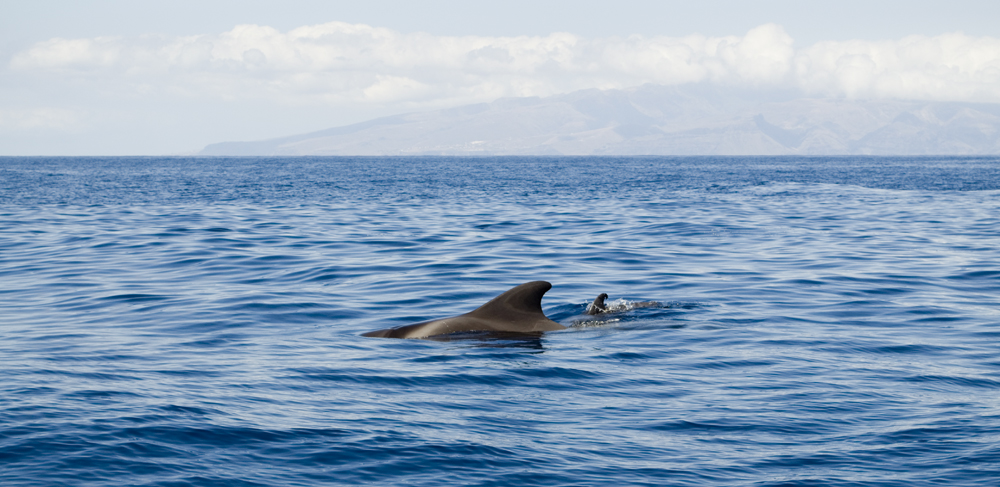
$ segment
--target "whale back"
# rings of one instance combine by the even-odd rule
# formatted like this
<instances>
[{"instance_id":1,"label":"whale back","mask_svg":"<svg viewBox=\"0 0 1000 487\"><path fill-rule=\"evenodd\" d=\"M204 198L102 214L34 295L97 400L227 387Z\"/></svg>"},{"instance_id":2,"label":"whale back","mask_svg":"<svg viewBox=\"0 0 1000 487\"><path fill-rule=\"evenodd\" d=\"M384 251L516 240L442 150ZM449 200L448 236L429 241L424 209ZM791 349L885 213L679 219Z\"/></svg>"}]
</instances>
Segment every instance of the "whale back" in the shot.
<instances>
[{"instance_id":1,"label":"whale back","mask_svg":"<svg viewBox=\"0 0 1000 487\"><path fill-rule=\"evenodd\" d=\"M537 333L565 329L565 327L547 318L542 310L541 301L544 295L553 286L545 281L534 281L517 286L503 293L471 312L458 316L394 328L364 333L363 336L393 338L424 338L432 336L464 332Z\"/></svg>"}]
</instances>

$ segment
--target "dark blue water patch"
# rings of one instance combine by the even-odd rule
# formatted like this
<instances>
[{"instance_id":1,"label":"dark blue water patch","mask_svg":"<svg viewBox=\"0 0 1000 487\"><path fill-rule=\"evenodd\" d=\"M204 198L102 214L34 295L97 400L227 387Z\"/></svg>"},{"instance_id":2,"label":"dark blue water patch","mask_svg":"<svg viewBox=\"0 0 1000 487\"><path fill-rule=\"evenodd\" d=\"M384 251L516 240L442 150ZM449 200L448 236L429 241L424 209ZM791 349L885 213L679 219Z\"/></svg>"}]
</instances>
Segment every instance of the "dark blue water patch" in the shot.
<instances>
[{"instance_id":1,"label":"dark blue water patch","mask_svg":"<svg viewBox=\"0 0 1000 487\"><path fill-rule=\"evenodd\" d=\"M1000 389L1000 381L996 381L983 378L960 377L952 376L922 376L908 377L901 379L909 382L922 383L927 385L928 387L949 389L960 388L982 388L988 390L995 390Z\"/></svg>"}]
</instances>

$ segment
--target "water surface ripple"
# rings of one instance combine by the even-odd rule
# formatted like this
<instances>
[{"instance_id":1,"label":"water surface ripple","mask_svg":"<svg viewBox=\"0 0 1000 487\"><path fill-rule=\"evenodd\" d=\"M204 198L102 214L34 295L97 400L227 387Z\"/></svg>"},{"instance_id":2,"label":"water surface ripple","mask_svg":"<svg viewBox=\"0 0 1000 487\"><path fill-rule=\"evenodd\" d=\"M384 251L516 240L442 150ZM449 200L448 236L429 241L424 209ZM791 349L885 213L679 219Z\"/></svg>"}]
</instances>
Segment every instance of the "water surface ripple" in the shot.
<instances>
[{"instance_id":1,"label":"water surface ripple","mask_svg":"<svg viewBox=\"0 0 1000 487\"><path fill-rule=\"evenodd\" d=\"M1000 469L1000 158L426 158L0 158L0 484L14 486L596 485L848 486L996 485ZM466 312L515 285L540 278L555 284L543 302L547 315L571 328L524 339L398 340L360 337L361 332ZM635 309L594 320L581 315L587 302L603 291L619 302L658 301L662 306Z\"/></svg>"}]
</instances>

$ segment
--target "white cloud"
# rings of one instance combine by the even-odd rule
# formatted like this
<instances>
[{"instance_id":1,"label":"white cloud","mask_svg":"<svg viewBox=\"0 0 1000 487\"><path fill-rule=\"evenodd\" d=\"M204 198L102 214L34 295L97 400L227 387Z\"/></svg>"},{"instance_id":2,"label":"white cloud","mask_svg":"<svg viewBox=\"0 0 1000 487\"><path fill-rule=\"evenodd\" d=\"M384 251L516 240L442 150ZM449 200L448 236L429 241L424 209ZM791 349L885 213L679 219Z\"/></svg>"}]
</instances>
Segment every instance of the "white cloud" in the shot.
<instances>
[{"instance_id":1,"label":"white cloud","mask_svg":"<svg viewBox=\"0 0 1000 487\"><path fill-rule=\"evenodd\" d=\"M404 33L370 26L333 22L281 32L268 26L241 25L221 34L170 38L154 36L134 38L50 39L15 55L8 64L12 70L27 75L96 83L104 89L142 97L165 95L300 104L395 104L408 108L486 101L502 96L540 96L586 88L621 88L645 83L674 84L704 82L751 87L795 87L810 93L855 97L882 97L1000 102L1000 40L953 34L931 37L916 36L887 41L824 42L796 51L791 38L781 27L770 23L751 30L743 36L633 37L588 39L565 33L521 37L437 36L424 33Z\"/></svg>"},{"instance_id":2,"label":"white cloud","mask_svg":"<svg viewBox=\"0 0 1000 487\"><path fill-rule=\"evenodd\" d=\"M592 87L610 88L631 86L649 82L670 84L702 81L772 83L785 79L794 57L790 39L778 25L765 25L752 30L744 37L643 37L586 39L562 32L543 36L497 37L451 37L417 33L405 34L382 28L334 22L298 28L284 33L267 26L241 25L223 34L170 38L151 36L137 38L51 39L13 56L9 66L15 71L123 84L134 93L158 86L158 91L234 98L280 98L285 100L374 103L399 102L480 101L502 96L544 95Z\"/></svg>"},{"instance_id":3,"label":"white cloud","mask_svg":"<svg viewBox=\"0 0 1000 487\"><path fill-rule=\"evenodd\" d=\"M377 75L377 82L362 91L367 99L378 101L396 101L415 98L428 92L430 87L418 81L405 77Z\"/></svg>"},{"instance_id":4,"label":"white cloud","mask_svg":"<svg viewBox=\"0 0 1000 487\"><path fill-rule=\"evenodd\" d=\"M870 42L866 41L822 42L801 51L795 56L796 77L800 87L807 92L860 97L1000 102L1000 39L986 37L976 38L957 33L932 37L912 36L893 41Z\"/></svg>"}]
</instances>

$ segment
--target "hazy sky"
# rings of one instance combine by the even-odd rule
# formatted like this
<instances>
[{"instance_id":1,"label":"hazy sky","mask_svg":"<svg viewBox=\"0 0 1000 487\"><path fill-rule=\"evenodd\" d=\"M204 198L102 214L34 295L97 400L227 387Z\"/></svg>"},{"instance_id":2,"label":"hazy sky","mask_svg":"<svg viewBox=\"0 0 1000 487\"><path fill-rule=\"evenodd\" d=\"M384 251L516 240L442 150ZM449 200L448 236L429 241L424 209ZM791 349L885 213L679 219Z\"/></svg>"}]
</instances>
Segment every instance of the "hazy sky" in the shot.
<instances>
[{"instance_id":1,"label":"hazy sky","mask_svg":"<svg viewBox=\"0 0 1000 487\"><path fill-rule=\"evenodd\" d=\"M900 97L1000 103L1000 2L990 1L683 1L365 1L129 1L0 0L0 154L167 154L194 151L213 141L261 139L321 129L390 114L492 100L504 96L543 96L586 88L620 88L647 83L708 83L745 88L790 89L810 95L856 98Z\"/></svg>"}]
</instances>

